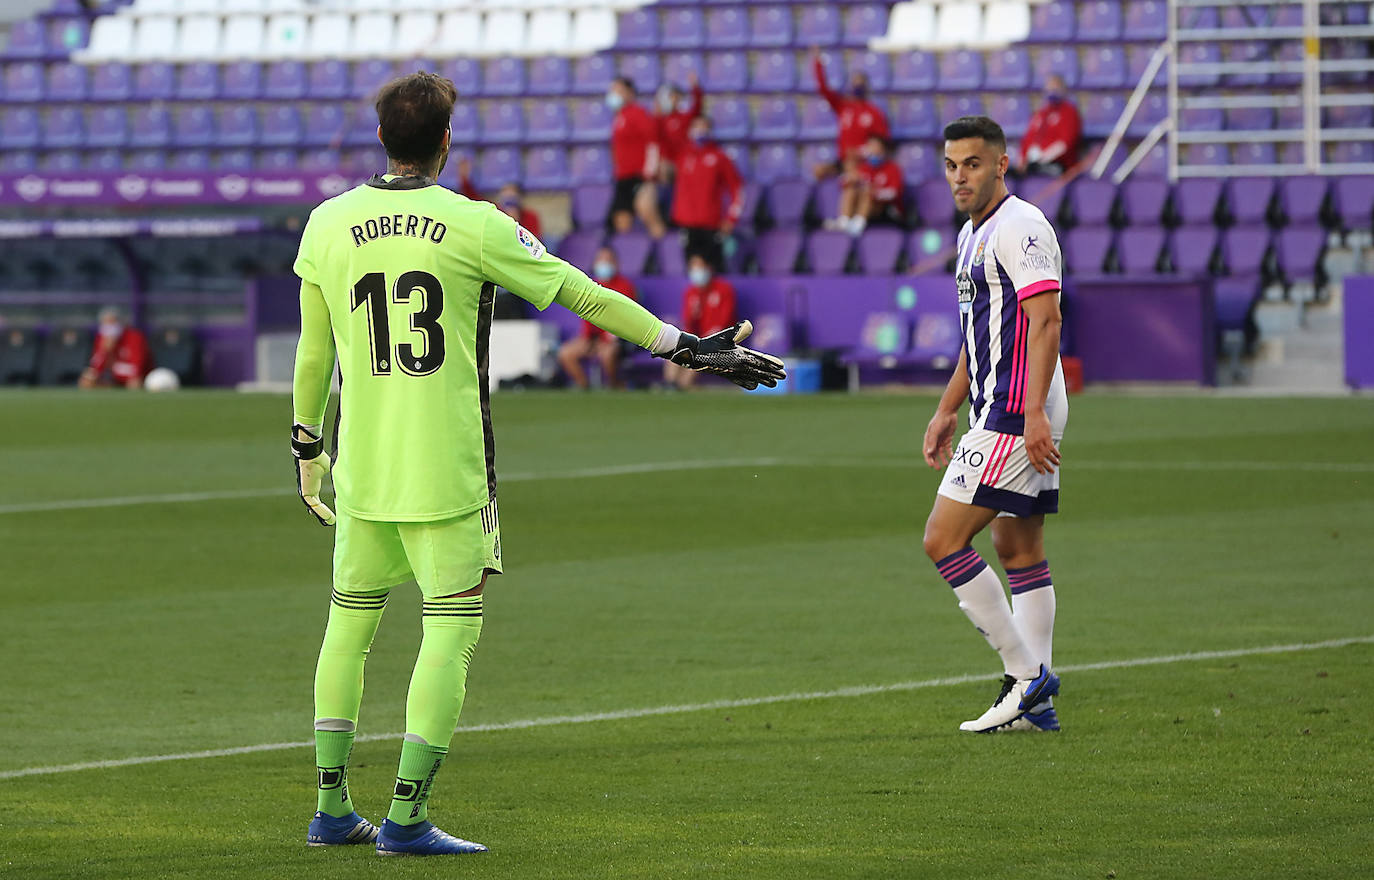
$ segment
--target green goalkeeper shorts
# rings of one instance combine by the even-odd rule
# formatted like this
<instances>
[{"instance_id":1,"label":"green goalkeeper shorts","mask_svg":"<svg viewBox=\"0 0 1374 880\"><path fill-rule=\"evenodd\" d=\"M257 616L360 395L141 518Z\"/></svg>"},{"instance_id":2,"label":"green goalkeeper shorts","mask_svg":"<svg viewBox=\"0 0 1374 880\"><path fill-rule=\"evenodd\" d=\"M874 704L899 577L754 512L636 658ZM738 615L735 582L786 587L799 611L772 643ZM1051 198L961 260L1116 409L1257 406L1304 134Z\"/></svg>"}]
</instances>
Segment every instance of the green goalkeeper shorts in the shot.
<instances>
[{"instance_id":1,"label":"green goalkeeper shorts","mask_svg":"<svg viewBox=\"0 0 1374 880\"><path fill-rule=\"evenodd\" d=\"M427 522L387 522L358 519L340 511L336 526L333 571L334 588L349 592L366 592L382 590L412 580L416 581L425 597L434 598L463 592L479 585L485 574L502 572L499 523L495 499L484 508L473 513L444 520Z\"/></svg>"}]
</instances>

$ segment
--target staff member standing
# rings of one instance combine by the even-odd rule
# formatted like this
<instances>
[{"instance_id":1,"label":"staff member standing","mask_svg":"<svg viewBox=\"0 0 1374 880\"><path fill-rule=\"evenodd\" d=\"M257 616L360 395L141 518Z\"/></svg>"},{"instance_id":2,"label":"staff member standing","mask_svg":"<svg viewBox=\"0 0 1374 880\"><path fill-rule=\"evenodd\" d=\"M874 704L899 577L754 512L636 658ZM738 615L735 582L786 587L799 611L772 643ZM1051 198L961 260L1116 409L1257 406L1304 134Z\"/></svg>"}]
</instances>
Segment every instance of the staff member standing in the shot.
<instances>
[{"instance_id":1,"label":"staff member standing","mask_svg":"<svg viewBox=\"0 0 1374 880\"><path fill-rule=\"evenodd\" d=\"M666 231L657 206L656 188L653 182L659 162L658 125L648 111L635 102L637 95L632 79L621 77L614 81L606 96L607 106L616 113L612 126L611 147L615 187L610 219L613 230L622 233L632 230L635 215L639 217L653 238L661 238Z\"/></svg>"},{"instance_id":2,"label":"staff member standing","mask_svg":"<svg viewBox=\"0 0 1374 880\"><path fill-rule=\"evenodd\" d=\"M731 159L711 138L711 122L708 117L700 116L692 121L686 143L679 158L678 179L672 206L671 218L686 234L685 257L701 256L718 272L722 267L722 239L733 232L742 210L741 178Z\"/></svg>"},{"instance_id":3,"label":"staff member standing","mask_svg":"<svg viewBox=\"0 0 1374 880\"><path fill-rule=\"evenodd\" d=\"M817 179L823 179L847 170L859 159L859 155L869 137L876 135L886 140L890 137L889 123L883 110L870 100L867 77L861 72L855 72L851 75L847 94L841 94L833 90L827 82L825 68L818 49L813 47L811 51L812 66L819 92L836 114L838 122L837 149L837 162L819 164L814 170Z\"/></svg>"}]
</instances>

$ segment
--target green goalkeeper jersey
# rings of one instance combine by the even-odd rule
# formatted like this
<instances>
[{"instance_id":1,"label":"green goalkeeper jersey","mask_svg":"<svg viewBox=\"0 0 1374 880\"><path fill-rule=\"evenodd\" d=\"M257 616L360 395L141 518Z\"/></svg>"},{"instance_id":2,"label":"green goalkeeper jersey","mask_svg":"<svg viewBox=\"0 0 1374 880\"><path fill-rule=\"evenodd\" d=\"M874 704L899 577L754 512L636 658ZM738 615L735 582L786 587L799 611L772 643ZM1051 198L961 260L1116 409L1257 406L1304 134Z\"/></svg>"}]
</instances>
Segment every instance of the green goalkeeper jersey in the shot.
<instances>
[{"instance_id":1,"label":"green goalkeeper jersey","mask_svg":"<svg viewBox=\"0 0 1374 880\"><path fill-rule=\"evenodd\" d=\"M303 233L294 272L322 291L342 378L335 484L337 507L356 518L389 521L431 521L471 513L485 506L495 495L494 451L489 408L488 349L496 283L543 309L553 301L571 268L492 204L468 199L422 178L377 178L321 204L313 211ZM298 395L296 420L319 425L324 412L304 412ZM326 318L307 314L303 305L303 323Z\"/></svg>"}]
</instances>

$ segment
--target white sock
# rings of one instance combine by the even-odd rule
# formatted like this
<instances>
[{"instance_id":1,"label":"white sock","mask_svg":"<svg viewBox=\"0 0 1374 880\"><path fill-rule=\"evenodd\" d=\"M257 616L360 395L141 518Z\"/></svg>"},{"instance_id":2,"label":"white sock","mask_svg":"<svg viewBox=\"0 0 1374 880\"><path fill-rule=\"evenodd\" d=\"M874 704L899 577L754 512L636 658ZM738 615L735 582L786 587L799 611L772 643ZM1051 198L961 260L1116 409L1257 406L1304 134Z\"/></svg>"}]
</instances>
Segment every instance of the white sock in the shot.
<instances>
[{"instance_id":1,"label":"white sock","mask_svg":"<svg viewBox=\"0 0 1374 880\"><path fill-rule=\"evenodd\" d=\"M936 566L953 589L961 609L1001 657L1005 673L1019 680L1034 678L1038 673L1039 664L1027 647L1016 625L1000 579L986 564L973 548L968 547L939 561Z\"/></svg>"},{"instance_id":2,"label":"white sock","mask_svg":"<svg viewBox=\"0 0 1374 880\"><path fill-rule=\"evenodd\" d=\"M1011 602L1015 620L1031 653L1048 668L1053 668L1053 633L1056 609L1056 597L1047 561L1024 569L1009 569L1007 573L1012 595Z\"/></svg>"}]
</instances>

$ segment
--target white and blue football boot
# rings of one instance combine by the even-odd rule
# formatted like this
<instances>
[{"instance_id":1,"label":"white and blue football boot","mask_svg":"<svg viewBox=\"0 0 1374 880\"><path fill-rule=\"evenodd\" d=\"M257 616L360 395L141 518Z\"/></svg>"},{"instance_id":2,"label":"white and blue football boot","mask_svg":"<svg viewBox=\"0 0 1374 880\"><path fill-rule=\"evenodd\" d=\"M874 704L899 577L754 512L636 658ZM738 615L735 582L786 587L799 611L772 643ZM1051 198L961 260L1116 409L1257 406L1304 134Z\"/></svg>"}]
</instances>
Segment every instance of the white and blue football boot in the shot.
<instances>
[{"instance_id":1,"label":"white and blue football boot","mask_svg":"<svg viewBox=\"0 0 1374 880\"><path fill-rule=\"evenodd\" d=\"M1003 676L1000 693L991 707L978 718L961 724L960 730L971 732L988 733L1018 721L1033 707L1058 693L1060 683L1058 677L1042 664L1034 678L1019 680L1010 675Z\"/></svg>"},{"instance_id":2,"label":"white and blue football boot","mask_svg":"<svg viewBox=\"0 0 1374 880\"><path fill-rule=\"evenodd\" d=\"M307 841L308 846L332 846L366 844L373 844L378 837L379 829L356 812L344 817L335 817L323 812L316 812L308 828Z\"/></svg>"},{"instance_id":3,"label":"white and blue football boot","mask_svg":"<svg viewBox=\"0 0 1374 880\"><path fill-rule=\"evenodd\" d=\"M386 819L376 839L376 853L382 856L403 856L407 855L424 856L488 852L488 848L481 844L460 839L441 830L428 821L423 821L414 825L401 825Z\"/></svg>"}]
</instances>

